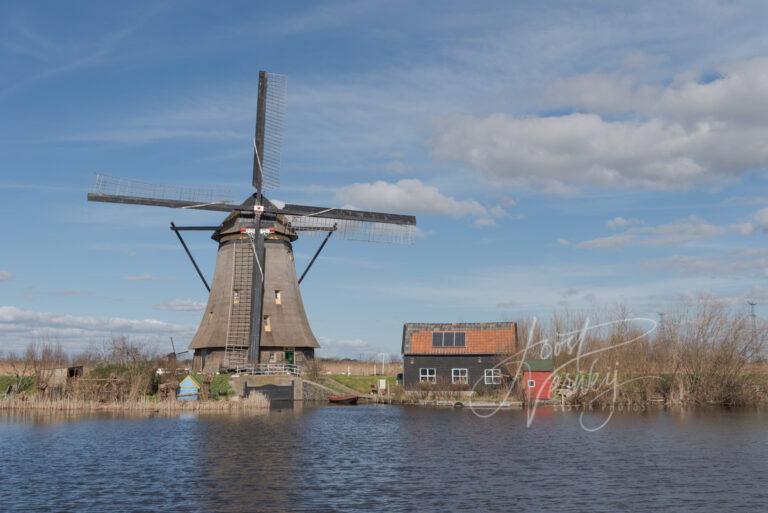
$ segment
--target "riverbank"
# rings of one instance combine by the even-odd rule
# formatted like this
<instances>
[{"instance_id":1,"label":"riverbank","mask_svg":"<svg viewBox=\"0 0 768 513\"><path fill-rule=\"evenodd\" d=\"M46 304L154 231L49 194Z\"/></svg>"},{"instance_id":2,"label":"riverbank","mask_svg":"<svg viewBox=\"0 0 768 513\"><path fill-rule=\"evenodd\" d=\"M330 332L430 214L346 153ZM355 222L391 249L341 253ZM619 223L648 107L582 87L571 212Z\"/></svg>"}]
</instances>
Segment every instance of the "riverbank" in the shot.
<instances>
[{"instance_id":1,"label":"riverbank","mask_svg":"<svg viewBox=\"0 0 768 513\"><path fill-rule=\"evenodd\" d=\"M248 399L238 400L182 401L171 400L161 401L148 398L126 401L116 401L108 402L68 399L44 399L32 397L21 398L17 397L7 398L0 400L0 410L19 411L95 412L159 412L163 413L188 412L222 413L237 412L248 410L265 410L270 408L270 400L261 394L251 394Z\"/></svg>"}]
</instances>

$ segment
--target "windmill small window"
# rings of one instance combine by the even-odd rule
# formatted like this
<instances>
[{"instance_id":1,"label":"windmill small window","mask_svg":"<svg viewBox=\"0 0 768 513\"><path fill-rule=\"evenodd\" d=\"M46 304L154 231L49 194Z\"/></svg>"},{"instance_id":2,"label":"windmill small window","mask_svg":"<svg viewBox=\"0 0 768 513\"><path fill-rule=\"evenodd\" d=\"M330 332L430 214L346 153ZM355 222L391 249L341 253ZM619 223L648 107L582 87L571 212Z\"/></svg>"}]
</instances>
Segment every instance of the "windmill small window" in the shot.
<instances>
[{"instance_id":1,"label":"windmill small window","mask_svg":"<svg viewBox=\"0 0 768 513\"><path fill-rule=\"evenodd\" d=\"M263 319L263 323L264 331L267 332L271 332L271 326L270 317L269 315L265 315Z\"/></svg>"},{"instance_id":2,"label":"windmill small window","mask_svg":"<svg viewBox=\"0 0 768 513\"><path fill-rule=\"evenodd\" d=\"M238 290L234 290L233 293L233 304L239 304L240 302L240 295Z\"/></svg>"},{"instance_id":3,"label":"windmill small window","mask_svg":"<svg viewBox=\"0 0 768 513\"><path fill-rule=\"evenodd\" d=\"M282 304L281 292L280 290L276 290L274 291L275 295L275 304L280 305Z\"/></svg>"}]
</instances>

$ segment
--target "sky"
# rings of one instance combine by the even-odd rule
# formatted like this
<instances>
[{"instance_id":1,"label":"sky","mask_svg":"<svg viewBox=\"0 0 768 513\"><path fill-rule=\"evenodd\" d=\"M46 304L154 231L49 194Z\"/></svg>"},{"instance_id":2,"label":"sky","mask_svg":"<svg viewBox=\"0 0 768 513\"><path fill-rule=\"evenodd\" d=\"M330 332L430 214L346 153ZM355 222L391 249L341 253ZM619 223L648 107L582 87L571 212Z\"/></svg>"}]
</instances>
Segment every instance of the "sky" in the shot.
<instances>
[{"instance_id":1,"label":"sky","mask_svg":"<svg viewBox=\"0 0 768 513\"><path fill-rule=\"evenodd\" d=\"M162 352L191 341L206 301L206 292L168 226L176 224L219 224L222 214L85 202L96 172L153 183L216 189L244 199L249 191L258 71L264 69L289 77L281 183L270 197L284 201L332 207L348 206L418 216L418 235L413 246L331 240L301 286L304 302L323 356L398 355L403 323L520 320L564 310L579 311L627 306L634 315L654 318L706 295L740 308L755 300L760 316L768 299L768 191L765 186L768 154L768 3L744 1L645 2L369 1L314 2L0 2L0 332L0 352L17 351L31 342L53 341L74 352L112 336L127 335ZM205 233L190 233L186 238L207 277L213 274L217 246ZM321 241L308 236L294 243L300 273Z\"/></svg>"}]
</instances>

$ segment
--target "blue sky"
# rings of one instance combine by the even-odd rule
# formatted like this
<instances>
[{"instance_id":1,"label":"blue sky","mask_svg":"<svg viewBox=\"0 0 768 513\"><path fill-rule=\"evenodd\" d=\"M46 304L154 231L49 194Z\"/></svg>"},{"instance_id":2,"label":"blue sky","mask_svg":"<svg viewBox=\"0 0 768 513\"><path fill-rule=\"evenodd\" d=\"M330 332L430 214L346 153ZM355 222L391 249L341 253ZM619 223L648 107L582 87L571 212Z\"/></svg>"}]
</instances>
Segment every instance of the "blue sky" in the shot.
<instances>
[{"instance_id":1,"label":"blue sky","mask_svg":"<svg viewBox=\"0 0 768 513\"><path fill-rule=\"evenodd\" d=\"M219 224L219 214L87 203L84 197L96 172L145 181L226 189L235 197L247 196L258 69L265 69L289 76L282 186L272 197L298 203L363 208L417 214L420 234L413 247L332 240L302 286L310 321L326 355L397 354L403 322L515 320L560 309L602 309L624 303L637 315L653 316L706 293L736 305L768 301L766 233L768 226L768 34L763 30L768 8L764 2L433 2L168 2L106 4L102 2L0 3L0 223L4 235L0 261L0 348L13 351L35 340L53 340L74 351L114 334L126 334L165 350L170 335L182 346L192 337L207 295L167 224ZM212 275L216 245L202 233L187 237L207 276ZM299 273L321 240L309 237L295 243Z\"/></svg>"}]
</instances>

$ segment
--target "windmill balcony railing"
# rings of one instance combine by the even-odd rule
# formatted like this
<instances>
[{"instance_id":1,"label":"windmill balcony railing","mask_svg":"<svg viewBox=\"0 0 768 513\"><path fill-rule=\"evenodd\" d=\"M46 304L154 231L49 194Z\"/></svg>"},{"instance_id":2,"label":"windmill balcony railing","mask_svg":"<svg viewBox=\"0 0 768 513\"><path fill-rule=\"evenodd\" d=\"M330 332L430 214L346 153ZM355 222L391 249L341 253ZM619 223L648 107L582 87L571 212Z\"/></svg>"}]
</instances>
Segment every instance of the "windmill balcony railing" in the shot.
<instances>
[{"instance_id":1,"label":"windmill balcony railing","mask_svg":"<svg viewBox=\"0 0 768 513\"><path fill-rule=\"evenodd\" d=\"M265 363L263 364L256 364L240 365L235 368L237 374L260 375L284 375L301 376L301 369L298 365L281 363Z\"/></svg>"}]
</instances>

